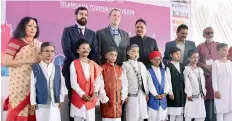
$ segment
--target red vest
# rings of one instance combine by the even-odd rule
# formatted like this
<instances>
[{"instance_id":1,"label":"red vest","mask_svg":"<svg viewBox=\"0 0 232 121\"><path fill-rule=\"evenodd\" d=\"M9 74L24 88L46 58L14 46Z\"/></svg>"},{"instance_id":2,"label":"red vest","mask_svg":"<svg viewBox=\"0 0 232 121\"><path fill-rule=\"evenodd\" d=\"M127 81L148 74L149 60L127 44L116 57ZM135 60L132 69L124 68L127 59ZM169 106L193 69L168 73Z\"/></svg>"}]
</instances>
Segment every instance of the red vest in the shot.
<instances>
[{"instance_id":1,"label":"red vest","mask_svg":"<svg viewBox=\"0 0 232 121\"><path fill-rule=\"evenodd\" d=\"M99 75L101 74L102 70L102 68L97 64L93 61L90 60L89 62L91 74L90 73L90 78L87 82L87 78L86 80L81 64L81 63L79 59L75 60L74 61L74 65L76 70L77 76L77 83L78 83L80 88L87 94L85 95L91 96L94 92L94 82ZM83 105L85 105L87 109L88 110L89 110L95 107L97 100L97 98L92 101L85 102L76 92L77 91L72 90L72 94L71 103L75 106L80 109Z\"/></svg>"},{"instance_id":2,"label":"red vest","mask_svg":"<svg viewBox=\"0 0 232 121\"><path fill-rule=\"evenodd\" d=\"M121 118L122 112L121 97L122 83L120 78L122 74L122 69L120 66L116 65L112 66L111 64L107 63L103 65L103 70L102 74L104 79L105 89L107 96L109 99L108 105L102 104L100 106L101 112L101 116L104 118Z\"/></svg>"}]
</instances>

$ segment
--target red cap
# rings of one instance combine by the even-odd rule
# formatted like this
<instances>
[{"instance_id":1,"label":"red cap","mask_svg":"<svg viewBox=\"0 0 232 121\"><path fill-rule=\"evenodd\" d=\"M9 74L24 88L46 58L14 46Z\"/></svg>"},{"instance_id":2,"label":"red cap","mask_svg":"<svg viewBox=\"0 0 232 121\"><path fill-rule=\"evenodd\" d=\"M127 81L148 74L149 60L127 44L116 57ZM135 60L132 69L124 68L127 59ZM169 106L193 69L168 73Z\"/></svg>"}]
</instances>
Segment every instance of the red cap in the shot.
<instances>
[{"instance_id":1,"label":"red cap","mask_svg":"<svg viewBox=\"0 0 232 121\"><path fill-rule=\"evenodd\" d=\"M154 51L149 54L149 58L150 60L154 58L155 57L162 57L161 53L158 51Z\"/></svg>"}]
</instances>

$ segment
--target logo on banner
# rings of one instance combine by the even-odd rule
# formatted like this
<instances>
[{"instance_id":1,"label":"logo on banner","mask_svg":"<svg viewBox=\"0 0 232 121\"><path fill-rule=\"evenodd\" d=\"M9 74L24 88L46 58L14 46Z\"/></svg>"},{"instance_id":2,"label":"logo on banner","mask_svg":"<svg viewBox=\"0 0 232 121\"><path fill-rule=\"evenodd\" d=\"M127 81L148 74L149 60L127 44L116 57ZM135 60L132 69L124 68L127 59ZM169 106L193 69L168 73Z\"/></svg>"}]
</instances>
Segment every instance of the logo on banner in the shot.
<instances>
[{"instance_id":1,"label":"logo on banner","mask_svg":"<svg viewBox=\"0 0 232 121\"><path fill-rule=\"evenodd\" d=\"M172 22L173 25L178 25L186 23L185 22L185 20L181 19L173 19Z\"/></svg>"},{"instance_id":2,"label":"logo on banner","mask_svg":"<svg viewBox=\"0 0 232 121\"><path fill-rule=\"evenodd\" d=\"M92 4L88 4L83 2L73 1L75 2L69 1L60 1L60 7L63 8L68 8L75 9L81 6L85 7L90 11L104 12L109 13L109 11L110 11L116 7L111 7L103 5ZM121 8L117 8L120 12L120 13L124 15L133 16L135 15L135 11L132 9ZM119 1L121 0L117 0Z\"/></svg>"},{"instance_id":3,"label":"logo on banner","mask_svg":"<svg viewBox=\"0 0 232 121\"><path fill-rule=\"evenodd\" d=\"M188 5L187 4L173 3L172 4L172 8L177 9L188 9Z\"/></svg>"},{"instance_id":4,"label":"logo on banner","mask_svg":"<svg viewBox=\"0 0 232 121\"><path fill-rule=\"evenodd\" d=\"M173 17L184 18L189 18L189 15L187 11L175 11L175 10L171 13L174 13L172 15Z\"/></svg>"}]
</instances>

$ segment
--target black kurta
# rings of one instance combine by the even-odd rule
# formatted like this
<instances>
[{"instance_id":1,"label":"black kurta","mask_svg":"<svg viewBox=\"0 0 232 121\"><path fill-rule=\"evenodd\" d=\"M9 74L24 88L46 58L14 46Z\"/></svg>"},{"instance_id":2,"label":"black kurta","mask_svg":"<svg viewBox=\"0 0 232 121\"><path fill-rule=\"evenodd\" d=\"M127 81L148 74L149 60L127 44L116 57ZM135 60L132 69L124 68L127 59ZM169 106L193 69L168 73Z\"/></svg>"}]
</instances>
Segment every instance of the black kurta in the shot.
<instances>
[{"instance_id":1,"label":"black kurta","mask_svg":"<svg viewBox=\"0 0 232 121\"><path fill-rule=\"evenodd\" d=\"M179 72L176 68L172 63L169 63L167 66L170 70L172 86L172 90L174 95L174 100L171 100L169 97L169 95L167 95L167 103L168 107L184 107L185 103L186 96L184 90L185 87L184 80L183 70L184 72L184 67L180 62L180 72L181 70L180 74Z\"/></svg>"},{"instance_id":2,"label":"black kurta","mask_svg":"<svg viewBox=\"0 0 232 121\"><path fill-rule=\"evenodd\" d=\"M139 52L140 50L139 55L140 53L138 61L140 61L145 64L145 65L147 68L150 67L151 63L150 65L149 54L153 51L158 51L158 47L155 39L152 38L147 36L143 37L143 38L139 36L133 36L135 37L131 37L130 40L130 44L136 44L138 45L140 49Z\"/></svg>"}]
</instances>

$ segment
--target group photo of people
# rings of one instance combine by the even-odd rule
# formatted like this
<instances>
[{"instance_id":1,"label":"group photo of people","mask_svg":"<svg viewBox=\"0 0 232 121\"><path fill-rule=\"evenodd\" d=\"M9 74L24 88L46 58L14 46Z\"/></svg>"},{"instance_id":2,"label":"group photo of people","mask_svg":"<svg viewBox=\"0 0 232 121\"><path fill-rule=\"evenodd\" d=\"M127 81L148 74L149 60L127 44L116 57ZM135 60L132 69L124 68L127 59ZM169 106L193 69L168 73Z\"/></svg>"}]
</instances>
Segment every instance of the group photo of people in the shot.
<instances>
[{"instance_id":1,"label":"group photo of people","mask_svg":"<svg viewBox=\"0 0 232 121\"><path fill-rule=\"evenodd\" d=\"M147 35L147 30L148 24L145 18L140 18L133 22L136 35L130 37L127 31L120 28L121 13L119 9L113 8L108 14L108 26L102 26L102 29L95 31L87 27L88 23L89 12L86 7L81 6L73 10L74 17L73 25L64 27L60 40L55 40L60 42L65 59L62 66L55 64L53 60L56 54L57 48L53 42L49 41L42 41L38 39L40 32L40 20L31 16L22 17L13 33L12 37L7 45L6 50L4 54L3 65L9 68L9 95L4 101L4 110L7 111L6 121L232 121L232 47L227 43L215 41L214 36L217 30L210 26L204 28L201 32L205 41L197 45L191 40L187 40L189 33L189 27L184 24L180 24L176 30L176 38L165 43L165 48L161 47L156 39ZM69 116L66 120L61 120L61 108L65 105L68 107L67 112ZM101 120L95 117L100 114ZM67 106L64 100L68 101Z\"/></svg>"}]
</instances>

